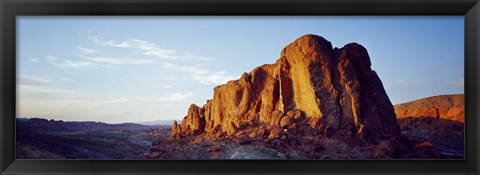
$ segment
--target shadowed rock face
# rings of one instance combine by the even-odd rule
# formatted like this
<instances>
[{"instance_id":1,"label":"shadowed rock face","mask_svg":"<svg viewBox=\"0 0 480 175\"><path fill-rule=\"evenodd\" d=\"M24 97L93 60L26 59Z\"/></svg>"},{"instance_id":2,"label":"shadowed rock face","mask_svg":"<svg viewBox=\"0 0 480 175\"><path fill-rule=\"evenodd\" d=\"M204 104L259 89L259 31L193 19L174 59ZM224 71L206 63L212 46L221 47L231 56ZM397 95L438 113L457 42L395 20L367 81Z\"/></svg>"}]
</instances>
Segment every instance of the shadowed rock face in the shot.
<instances>
[{"instance_id":1,"label":"shadowed rock face","mask_svg":"<svg viewBox=\"0 0 480 175\"><path fill-rule=\"evenodd\" d=\"M204 132L212 136L232 135L256 122L270 127L275 126L302 131L307 126L315 132L310 134L320 134L328 136L334 136L340 132L348 135L366 140L395 137L400 136L400 130L395 115L394 109L376 72L372 70L369 55L364 47L355 43L348 44L341 48L333 48L330 42L319 36L313 35L304 35L288 45L281 52L280 58L273 64L266 64L258 67L248 73L244 73L240 79L230 81L226 84L215 87L213 99L209 100L202 108L192 104L181 124L174 123L172 130L172 139Z\"/></svg>"}]
</instances>

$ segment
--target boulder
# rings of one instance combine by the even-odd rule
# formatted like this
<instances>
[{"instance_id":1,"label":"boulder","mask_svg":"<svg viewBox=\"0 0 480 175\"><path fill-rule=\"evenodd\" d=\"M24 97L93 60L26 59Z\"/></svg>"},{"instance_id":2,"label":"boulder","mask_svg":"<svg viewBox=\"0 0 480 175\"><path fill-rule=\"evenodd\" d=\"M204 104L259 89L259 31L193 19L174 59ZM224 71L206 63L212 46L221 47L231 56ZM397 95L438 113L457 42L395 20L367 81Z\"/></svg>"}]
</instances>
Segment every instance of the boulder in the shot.
<instances>
[{"instance_id":1,"label":"boulder","mask_svg":"<svg viewBox=\"0 0 480 175\"><path fill-rule=\"evenodd\" d=\"M280 127L284 128L288 128L292 123L292 118L289 116L283 116L280 120Z\"/></svg>"},{"instance_id":2,"label":"boulder","mask_svg":"<svg viewBox=\"0 0 480 175\"><path fill-rule=\"evenodd\" d=\"M241 136L236 138L235 141L237 143L243 145L241 144L246 144L251 142L253 140L247 135L241 135Z\"/></svg>"},{"instance_id":3,"label":"boulder","mask_svg":"<svg viewBox=\"0 0 480 175\"><path fill-rule=\"evenodd\" d=\"M260 128L256 129L249 133L249 137L253 138L257 138L260 139L264 136L266 132L266 128L262 127L258 127Z\"/></svg>"},{"instance_id":4,"label":"boulder","mask_svg":"<svg viewBox=\"0 0 480 175\"><path fill-rule=\"evenodd\" d=\"M276 127L272 127L270 130L270 132L268 138L269 139L277 139L281 137L282 135L282 128L281 128L277 126Z\"/></svg>"}]
</instances>

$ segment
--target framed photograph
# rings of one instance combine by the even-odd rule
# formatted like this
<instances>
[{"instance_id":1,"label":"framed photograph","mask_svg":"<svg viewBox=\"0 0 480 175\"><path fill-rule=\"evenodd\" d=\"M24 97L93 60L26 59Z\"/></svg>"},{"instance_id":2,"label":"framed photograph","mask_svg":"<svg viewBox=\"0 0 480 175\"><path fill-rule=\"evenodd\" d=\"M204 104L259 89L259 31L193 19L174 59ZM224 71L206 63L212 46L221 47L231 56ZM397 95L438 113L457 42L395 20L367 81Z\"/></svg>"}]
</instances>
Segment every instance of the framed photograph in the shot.
<instances>
[{"instance_id":1,"label":"framed photograph","mask_svg":"<svg viewBox=\"0 0 480 175\"><path fill-rule=\"evenodd\" d=\"M389 174L479 174L478 111L479 6L478 1L360 1L233 1L229 2L215 1L34 1L20 0L16 1L1 1L1 99L0 164L1 174L208 174L216 173L249 174Z\"/></svg>"}]
</instances>

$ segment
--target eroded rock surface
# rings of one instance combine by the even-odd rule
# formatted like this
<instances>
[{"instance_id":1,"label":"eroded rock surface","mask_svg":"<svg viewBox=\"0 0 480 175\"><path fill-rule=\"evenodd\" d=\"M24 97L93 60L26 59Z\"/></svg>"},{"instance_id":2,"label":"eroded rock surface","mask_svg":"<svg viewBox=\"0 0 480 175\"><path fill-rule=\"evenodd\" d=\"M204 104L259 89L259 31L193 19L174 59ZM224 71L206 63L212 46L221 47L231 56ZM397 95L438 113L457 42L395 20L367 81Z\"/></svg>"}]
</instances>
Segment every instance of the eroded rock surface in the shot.
<instances>
[{"instance_id":1,"label":"eroded rock surface","mask_svg":"<svg viewBox=\"0 0 480 175\"><path fill-rule=\"evenodd\" d=\"M213 138L233 138L235 134L250 127L255 123L267 127L269 135L255 134L248 133L249 136L258 137L278 138L287 132L303 135L321 135L329 137L341 136L347 138L353 137L368 141L386 138L397 138L401 134L395 115L393 107L376 72L372 70L369 55L364 47L356 43L347 44L342 48L332 48L331 43L322 37L314 35L304 35L288 45L281 52L280 58L273 64L265 64L243 74L240 79L230 81L226 84L215 87L213 99L209 100L202 108L192 104L181 124L174 123L172 127L172 140L187 136L204 133ZM262 131L255 131L255 133L262 133Z\"/></svg>"},{"instance_id":2,"label":"eroded rock surface","mask_svg":"<svg viewBox=\"0 0 480 175\"><path fill-rule=\"evenodd\" d=\"M395 105L395 112L398 119L413 117L415 118L422 117L442 119L454 121L464 123L464 94L456 94L454 95L444 95L425 98L406 103Z\"/></svg>"}]
</instances>

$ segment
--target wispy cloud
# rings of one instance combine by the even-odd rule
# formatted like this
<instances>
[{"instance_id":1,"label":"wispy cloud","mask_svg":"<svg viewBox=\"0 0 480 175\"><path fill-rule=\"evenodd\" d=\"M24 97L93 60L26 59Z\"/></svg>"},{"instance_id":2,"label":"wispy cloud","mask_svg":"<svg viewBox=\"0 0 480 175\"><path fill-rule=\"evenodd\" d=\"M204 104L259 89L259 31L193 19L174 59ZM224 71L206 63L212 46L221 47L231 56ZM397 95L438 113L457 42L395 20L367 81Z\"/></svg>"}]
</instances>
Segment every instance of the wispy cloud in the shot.
<instances>
[{"instance_id":1,"label":"wispy cloud","mask_svg":"<svg viewBox=\"0 0 480 175\"><path fill-rule=\"evenodd\" d=\"M58 57L52 56L46 56L45 59L48 63L50 63L55 66L62 68L68 68L79 69L86 68L97 65L94 62L81 60L74 61L68 60L61 61Z\"/></svg>"},{"instance_id":2,"label":"wispy cloud","mask_svg":"<svg viewBox=\"0 0 480 175\"><path fill-rule=\"evenodd\" d=\"M99 51L95 49L91 48L79 47L77 47L77 50L82 53L88 54L99 53Z\"/></svg>"},{"instance_id":3,"label":"wispy cloud","mask_svg":"<svg viewBox=\"0 0 480 175\"><path fill-rule=\"evenodd\" d=\"M226 71L210 71L205 68L203 68L199 66L192 66L178 65L169 63L165 63L162 65L164 69L173 70L181 72L189 73L190 75L189 77L193 80L203 84L221 84L225 83L230 80L237 79L238 79L238 76L234 76L226 75Z\"/></svg>"},{"instance_id":4,"label":"wispy cloud","mask_svg":"<svg viewBox=\"0 0 480 175\"><path fill-rule=\"evenodd\" d=\"M124 103L131 102L131 100L127 98L123 97L110 97L109 99L101 101L101 103L111 104L114 103Z\"/></svg>"},{"instance_id":5,"label":"wispy cloud","mask_svg":"<svg viewBox=\"0 0 480 175\"><path fill-rule=\"evenodd\" d=\"M147 99L143 98L132 98L120 96L118 97L98 98L90 98L72 96L61 100L64 102L70 104L82 105L99 106L106 106L117 105L135 103L143 102L147 102Z\"/></svg>"},{"instance_id":6,"label":"wispy cloud","mask_svg":"<svg viewBox=\"0 0 480 175\"><path fill-rule=\"evenodd\" d=\"M199 67L200 66L194 66L178 65L170 63L165 63L161 66L166 69L178 71L183 72L190 72L194 74L205 74L209 72L207 69Z\"/></svg>"},{"instance_id":7,"label":"wispy cloud","mask_svg":"<svg viewBox=\"0 0 480 175\"><path fill-rule=\"evenodd\" d=\"M18 77L25 80L29 80L43 83L48 83L53 81L51 80L39 77L33 76L18 75Z\"/></svg>"},{"instance_id":8,"label":"wispy cloud","mask_svg":"<svg viewBox=\"0 0 480 175\"><path fill-rule=\"evenodd\" d=\"M69 78L60 78L61 81L76 82L77 81Z\"/></svg>"},{"instance_id":9,"label":"wispy cloud","mask_svg":"<svg viewBox=\"0 0 480 175\"><path fill-rule=\"evenodd\" d=\"M30 61L34 62L38 62L40 60L37 58L29 58Z\"/></svg>"},{"instance_id":10,"label":"wispy cloud","mask_svg":"<svg viewBox=\"0 0 480 175\"><path fill-rule=\"evenodd\" d=\"M57 58L59 57L51 56L46 56L45 59L47 62L54 62L59 59Z\"/></svg>"},{"instance_id":11,"label":"wispy cloud","mask_svg":"<svg viewBox=\"0 0 480 175\"><path fill-rule=\"evenodd\" d=\"M157 100L161 101L178 102L184 101L188 99L190 97L194 95L194 93L190 92L183 93L179 92L175 92L177 93L168 94L164 96L160 97L157 98Z\"/></svg>"},{"instance_id":12,"label":"wispy cloud","mask_svg":"<svg viewBox=\"0 0 480 175\"><path fill-rule=\"evenodd\" d=\"M149 78L141 78L140 80L144 82L154 82L154 80Z\"/></svg>"},{"instance_id":13,"label":"wispy cloud","mask_svg":"<svg viewBox=\"0 0 480 175\"><path fill-rule=\"evenodd\" d=\"M403 83L405 81L403 80L398 80L396 81L395 81L389 84L390 85L385 85L384 88L387 89L391 88Z\"/></svg>"},{"instance_id":14,"label":"wispy cloud","mask_svg":"<svg viewBox=\"0 0 480 175\"><path fill-rule=\"evenodd\" d=\"M171 89L174 87L171 85L167 84L166 85L162 85L160 86L167 89Z\"/></svg>"},{"instance_id":15,"label":"wispy cloud","mask_svg":"<svg viewBox=\"0 0 480 175\"><path fill-rule=\"evenodd\" d=\"M191 97L195 94L191 92L184 92L186 93L178 92L174 92L176 93L164 94L163 96L155 97L151 97L149 98L140 96L136 97L125 97L121 96L104 98L92 98L78 97L72 96L62 99L63 102L70 104L80 104L96 106L103 106L120 105L124 104L143 103L150 104L154 103L173 102L183 102L188 101L190 97Z\"/></svg>"},{"instance_id":16,"label":"wispy cloud","mask_svg":"<svg viewBox=\"0 0 480 175\"><path fill-rule=\"evenodd\" d=\"M153 97L149 98L138 96L140 97L112 97L100 99L84 98L72 98L66 101L68 101L72 103L82 103L96 105L96 106L101 105L123 104L130 103L138 103L145 102L149 103L164 102L183 102L187 100L195 94L191 92L184 92L186 93L178 92L174 92L176 93L164 94L163 96L157 97Z\"/></svg>"},{"instance_id":17,"label":"wispy cloud","mask_svg":"<svg viewBox=\"0 0 480 175\"><path fill-rule=\"evenodd\" d=\"M459 79L448 81L446 83L453 86L463 86L464 84L464 78L459 78Z\"/></svg>"},{"instance_id":18,"label":"wispy cloud","mask_svg":"<svg viewBox=\"0 0 480 175\"><path fill-rule=\"evenodd\" d=\"M95 62L99 63L103 63L115 65L143 65L154 64L157 62L152 60L146 59L136 59L124 58L106 57L87 57L83 56L84 59Z\"/></svg>"},{"instance_id":19,"label":"wispy cloud","mask_svg":"<svg viewBox=\"0 0 480 175\"><path fill-rule=\"evenodd\" d=\"M163 76L164 79L173 81L178 79L174 76Z\"/></svg>"},{"instance_id":20,"label":"wispy cloud","mask_svg":"<svg viewBox=\"0 0 480 175\"><path fill-rule=\"evenodd\" d=\"M197 81L203 84L223 84L229 81L229 80L238 79L238 77L237 76L233 76L225 75L226 73L225 71L222 71L218 72L212 72L209 74L198 74L193 76L192 79Z\"/></svg>"},{"instance_id":21,"label":"wispy cloud","mask_svg":"<svg viewBox=\"0 0 480 175\"><path fill-rule=\"evenodd\" d=\"M93 29L89 29L82 31L82 33L87 34L92 34L97 33L100 31L98 29L92 28Z\"/></svg>"},{"instance_id":22,"label":"wispy cloud","mask_svg":"<svg viewBox=\"0 0 480 175\"><path fill-rule=\"evenodd\" d=\"M94 36L90 38L92 39L91 40L96 44L102 46L110 46L115 45L115 42L112 40L106 40L98 36Z\"/></svg>"},{"instance_id":23,"label":"wispy cloud","mask_svg":"<svg viewBox=\"0 0 480 175\"><path fill-rule=\"evenodd\" d=\"M18 88L20 93L24 92L28 92L47 93L56 94L61 93L75 93L75 91L71 89L60 88L52 86L31 85L25 85L21 84L16 87Z\"/></svg>"},{"instance_id":24,"label":"wispy cloud","mask_svg":"<svg viewBox=\"0 0 480 175\"><path fill-rule=\"evenodd\" d=\"M168 59L172 60L176 59L187 60L210 60L213 58L206 57L184 52L179 51L175 50L167 49L164 46L162 47L152 42L147 41L138 39L129 39L124 41L118 42L113 41L115 40L105 40L98 36L93 36L92 40L95 44L103 46L111 46L121 48L127 48L140 50L144 54L149 56L153 56L161 59L168 60Z\"/></svg>"},{"instance_id":25,"label":"wispy cloud","mask_svg":"<svg viewBox=\"0 0 480 175\"><path fill-rule=\"evenodd\" d=\"M90 28L92 29L87 29L82 31L79 33L80 35L85 37L89 37L93 35L101 35L109 33L110 32L102 30L95 28Z\"/></svg>"},{"instance_id":26,"label":"wispy cloud","mask_svg":"<svg viewBox=\"0 0 480 175\"><path fill-rule=\"evenodd\" d=\"M55 63L56 66L63 68L71 68L78 69L87 68L93 66L97 65L96 64L92 62L88 61L74 61L66 60L66 61L58 63Z\"/></svg>"},{"instance_id":27,"label":"wispy cloud","mask_svg":"<svg viewBox=\"0 0 480 175\"><path fill-rule=\"evenodd\" d=\"M123 65L145 65L158 63L156 61L147 59L133 59L127 58L105 57L91 57L80 55L76 55L81 58L78 59L80 60L62 60L57 57L53 56L49 56L45 57L45 60L49 63L58 67L63 68L72 68L77 69L88 68L94 66L100 66Z\"/></svg>"}]
</instances>

